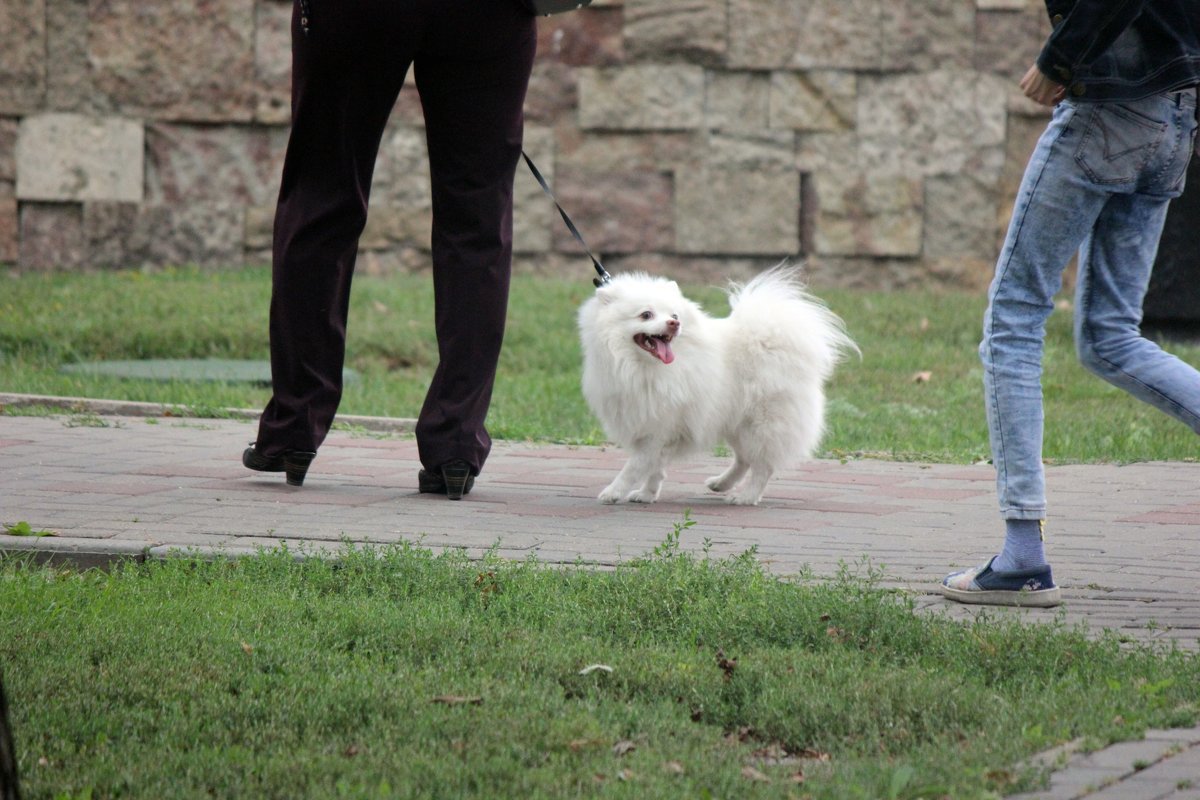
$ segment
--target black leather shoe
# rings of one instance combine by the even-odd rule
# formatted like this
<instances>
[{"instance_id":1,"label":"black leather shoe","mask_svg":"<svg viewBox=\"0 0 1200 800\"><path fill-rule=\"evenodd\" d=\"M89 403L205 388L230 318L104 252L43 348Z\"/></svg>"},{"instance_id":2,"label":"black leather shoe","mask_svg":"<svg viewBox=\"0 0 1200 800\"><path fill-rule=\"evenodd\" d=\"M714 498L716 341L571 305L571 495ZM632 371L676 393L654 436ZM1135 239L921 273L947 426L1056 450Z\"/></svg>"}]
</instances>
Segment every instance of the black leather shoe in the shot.
<instances>
[{"instance_id":1,"label":"black leather shoe","mask_svg":"<svg viewBox=\"0 0 1200 800\"><path fill-rule=\"evenodd\" d=\"M305 451L291 450L277 456L266 456L258 452L256 448L256 443L251 443L243 453L242 461L244 466L252 470L267 472L285 472L287 484L294 486L302 486L308 469L316 455L315 451Z\"/></svg>"},{"instance_id":2,"label":"black leather shoe","mask_svg":"<svg viewBox=\"0 0 1200 800\"><path fill-rule=\"evenodd\" d=\"M418 487L420 493L446 494L449 500L461 500L464 495L469 493L473 487L475 476L470 473L470 468L465 461L456 460L442 466L439 472L430 471L423 469L418 472Z\"/></svg>"}]
</instances>

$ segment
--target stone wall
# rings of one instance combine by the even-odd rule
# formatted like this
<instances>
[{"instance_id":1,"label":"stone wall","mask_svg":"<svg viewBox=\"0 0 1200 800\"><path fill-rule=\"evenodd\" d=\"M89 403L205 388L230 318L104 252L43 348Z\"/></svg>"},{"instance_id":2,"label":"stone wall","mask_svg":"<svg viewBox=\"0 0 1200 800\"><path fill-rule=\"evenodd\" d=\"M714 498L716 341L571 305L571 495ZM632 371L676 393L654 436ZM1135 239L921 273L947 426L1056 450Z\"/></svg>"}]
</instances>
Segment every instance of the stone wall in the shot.
<instances>
[{"instance_id":1,"label":"stone wall","mask_svg":"<svg viewBox=\"0 0 1200 800\"><path fill-rule=\"evenodd\" d=\"M539 20L539 53L527 101L526 146L591 244L612 270L635 268L695 278L739 277L786 257L807 259L813 283L883 288L925 282L976 287L987 281L1023 163L1044 123L1044 114L1021 98L1015 86L1049 28L1040 0L599 0L589 9ZM187 264L224 267L267 262L272 210L288 128L289 3L282 0L22 0L0 4L0 260L26 270L111 268ZM428 264L428 175L419 101L410 86L401 94L380 154L359 269L371 272L421 269ZM524 168L517 174L517 269L589 274L592 267Z\"/></svg>"}]
</instances>

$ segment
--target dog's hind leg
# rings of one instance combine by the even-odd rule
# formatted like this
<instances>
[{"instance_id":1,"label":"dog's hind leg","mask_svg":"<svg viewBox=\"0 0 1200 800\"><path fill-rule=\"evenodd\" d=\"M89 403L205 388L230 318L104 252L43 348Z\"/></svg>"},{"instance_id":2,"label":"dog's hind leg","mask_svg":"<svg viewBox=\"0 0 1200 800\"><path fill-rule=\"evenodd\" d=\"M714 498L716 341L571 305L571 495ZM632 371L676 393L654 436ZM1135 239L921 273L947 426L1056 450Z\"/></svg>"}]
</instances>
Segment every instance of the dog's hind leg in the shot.
<instances>
[{"instance_id":1,"label":"dog's hind leg","mask_svg":"<svg viewBox=\"0 0 1200 800\"><path fill-rule=\"evenodd\" d=\"M742 480L750 469L749 464L735 454L734 461L726 471L719 475L708 479L705 484L709 489L715 492L725 492L730 490Z\"/></svg>"},{"instance_id":2,"label":"dog's hind leg","mask_svg":"<svg viewBox=\"0 0 1200 800\"><path fill-rule=\"evenodd\" d=\"M749 470L749 475L736 491L727 497L727 502L736 505L754 505L758 504L773 473L773 469L765 465L758 465Z\"/></svg>"}]
</instances>

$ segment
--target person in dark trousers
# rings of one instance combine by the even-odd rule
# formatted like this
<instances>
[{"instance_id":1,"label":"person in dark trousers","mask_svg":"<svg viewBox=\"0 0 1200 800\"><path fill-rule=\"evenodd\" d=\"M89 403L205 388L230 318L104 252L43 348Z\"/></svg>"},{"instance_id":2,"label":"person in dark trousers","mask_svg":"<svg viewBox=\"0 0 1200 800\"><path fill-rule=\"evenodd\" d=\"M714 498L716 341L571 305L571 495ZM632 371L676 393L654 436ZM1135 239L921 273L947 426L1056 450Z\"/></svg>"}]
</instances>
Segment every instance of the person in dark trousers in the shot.
<instances>
[{"instance_id":1,"label":"person in dark trousers","mask_svg":"<svg viewBox=\"0 0 1200 800\"><path fill-rule=\"evenodd\" d=\"M1142 307L1170 199L1181 194L1198 127L1196 87L1200 82L1200 0L1046 0L1054 30L1020 84L1026 96L1055 110L1028 163L990 289L980 353L984 369L985 402L1001 513L1007 528L1002 552L983 565L947 576L941 584L944 596L963 603L1052 606L1062 601L1044 552L1044 524L1047 509L1042 454L1043 416L1041 377L1045 325L1069 257L1079 254L1074 307L1074 333L1079 359L1090 371L1200 432L1200 372L1141 335Z\"/></svg>"},{"instance_id":2,"label":"person in dark trousers","mask_svg":"<svg viewBox=\"0 0 1200 800\"><path fill-rule=\"evenodd\" d=\"M270 333L273 394L262 415L256 440L243 454L243 465L254 470L286 473L288 484L299 486L329 430L341 398L349 296L359 237L365 225L373 171L384 127L411 66L421 101L426 128L432 199L432 265L439 360L415 428L420 460L419 489L459 499L470 490L490 451L491 440L485 427L505 325L512 253L513 180L522 146L524 100L536 49L536 17L518 0L297 0L292 21L292 123L275 218Z\"/></svg>"}]
</instances>

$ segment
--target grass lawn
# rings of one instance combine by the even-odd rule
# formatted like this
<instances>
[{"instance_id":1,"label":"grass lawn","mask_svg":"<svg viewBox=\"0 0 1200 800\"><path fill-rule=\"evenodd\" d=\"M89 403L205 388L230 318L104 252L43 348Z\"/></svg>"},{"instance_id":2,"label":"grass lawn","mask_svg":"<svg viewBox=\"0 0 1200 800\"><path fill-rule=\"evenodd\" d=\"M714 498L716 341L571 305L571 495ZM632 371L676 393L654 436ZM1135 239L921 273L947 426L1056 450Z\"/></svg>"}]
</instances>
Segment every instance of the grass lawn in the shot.
<instances>
[{"instance_id":1,"label":"grass lawn","mask_svg":"<svg viewBox=\"0 0 1200 800\"><path fill-rule=\"evenodd\" d=\"M750 554L720 562L679 553L669 533L655 557L609 572L555 569L532 563L472 562L411 548L347 552L339 563L294 560L286 551L216 564L181 560L84 573L0 563L0 645L26 795L33 798L394 797L557 798L569 797L990 798L1035 785L1039 774L1013 766L1048 746L1082 737L1095 746L1154 727L1194 724L1200 704L1200 660L1193 654L1122 647L1113 637L1095 641L1055 624L1022 625L994 618L966 624L915 614L905 596L873 588L870 571L824 583L768 577Z\"/></svg>"},{"instance_id":2,"label":"grass lawn","mask_svg":"<svg viewBox=\"0 0 1200 800\"><path fill-rule=\"evenodd\" d=\"M178 560L81 573L0 557L0 663L11 708L27 798L511 798L630 797L993 798L1036 785L1040 775L1016 766L1033 753L1076 738L1096 747L1156 727L1195 724L1200 714L1200 655L1087 637L1056 623L1023 625L996 614L965 624L914 613L908 596L881 590L867 564L829 581L769 576L750 553L725 562L682 554L676 545L687 520L668 532L654 557L607 572L431 554L421 549L347 550L338 561L299 561L286 551L215 563ZM83 360L198 357L265 359L268 275L257 271L0 276L0 391L165 402L204 412L265 404L267 390L241 385L123 381L63 374L60 366ZM987 457L976 346L984 298L962 294L821 292L864 350L834 376L824 455L973 462ZM572 280L518 277L490 426L498 438L597 443L604 439L578 392L580 354L573 315L592 289L583 274ZM1073 358L1068 312L1051 319L1047 348L1047 457L1059 461L1194 459L1194 438L1181 426L1084 373ZM414 417L435 364L430 288L427 276L356 280L347 360L363 379L347 388L345 413ZM725 314L724 294L710 286L688 290L714 314ZM1172 347L1184 359L1200 363L1200 348Z\"/></svg>"},{"instance_id":3,"label":"grass lawn","mask_svg":"<svg viewBox=\"0 0 1200 800\"><path fill-rule=\"evenodd\" d=\"M265 389L230 384L170 383L79 377L58 372L63 364L101 359L204 358L266 359L269 276L265 268L223 272L175 271L152 274L126 272L85 275L0 274L0 391L152 401L190 406L206 414L224 407L261 408L269 395ZM830 385L829 431L824 443L824 456L863 456L968 463L988 458L979 362L976 356L984 298L978 295L926 292L869 293L831 290L819 293L845 320L864 355L844 362ZM580 353L574 314L593 289L582 272L567 279L519 276L513 282L510 319L488 428L499 438L599 444L604 435L579 394ZM1052 315L1047 340L1045 391L1047 403L1046 458L1061 462L1175 460L1196 458L1194 439L1183 427L1085 372L1075 361L1067 310ZM349 414L412 417L417 413L437 358L432 328L432 289L428 276L402 275L385 278L360 277L355 281L348 337L348 362L363 378L348 387L340 410ZM710 286L684 287L713 314L726 314L724 292ZM1200 347L1170 346L1171 350L1192 363L1200 363Z\"/></svg>"}]
</instances>

